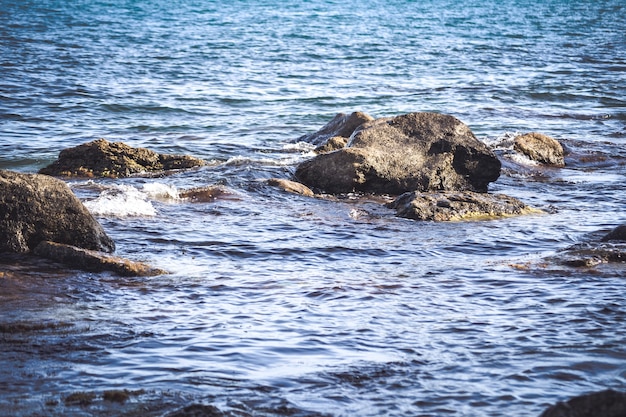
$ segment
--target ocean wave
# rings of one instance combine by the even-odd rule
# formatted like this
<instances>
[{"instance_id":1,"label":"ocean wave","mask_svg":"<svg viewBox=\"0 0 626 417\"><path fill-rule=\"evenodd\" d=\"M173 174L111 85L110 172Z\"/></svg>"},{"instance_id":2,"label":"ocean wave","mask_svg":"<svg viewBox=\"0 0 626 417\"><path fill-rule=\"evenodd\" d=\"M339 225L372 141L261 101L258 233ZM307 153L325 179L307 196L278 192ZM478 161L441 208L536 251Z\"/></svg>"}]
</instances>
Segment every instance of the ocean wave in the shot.
<instances>
[{"instance_id":1,"label":"ocean wave","mask_svg":"<svg viewBox=\"0 0 626 417\"><path fill-rule=\"evenodd\" d=\"M170 195L167 192L163 194L163 190L152 185L148 187L147 192L130 185L116 185L105 188L96 199L84 201L84 204L91 213L96 216L109 217L141 217L145 216L150 217L157 215L157 210L149 200L149 196L156 197L163 195Z\"/></svg>"}]
</instances>

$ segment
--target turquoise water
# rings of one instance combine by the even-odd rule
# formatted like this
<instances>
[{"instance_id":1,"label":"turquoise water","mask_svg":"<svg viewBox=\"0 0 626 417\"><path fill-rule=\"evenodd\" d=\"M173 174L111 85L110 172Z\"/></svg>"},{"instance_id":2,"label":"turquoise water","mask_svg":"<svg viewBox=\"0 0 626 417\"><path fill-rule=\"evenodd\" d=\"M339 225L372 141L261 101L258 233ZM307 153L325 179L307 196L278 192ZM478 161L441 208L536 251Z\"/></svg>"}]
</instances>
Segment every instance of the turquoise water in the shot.
<instances>
[{"instance_id":1,"label":"turquoise water","mask_svg":"<svg viewBox=\"0 0 626 417\"><path fill-rule=\"evenodd\" d=\"M620 1L328 1L291 2L253 1L0 1L0 168L32 173L54 160L62 149L101 137L168 153L186 153L208 160L208 167L164 177L68 182L116 241L119 255L148 262L173 273L156 278L136 279L53 270L48 266L4 266L0 275L0 415L164 415L191 403L213 404L228 415L365 416L536 416L552 402L585 392L607 388L626 390L625 282L622 264L581 271L542 263L547 256L624 222L626 158L626 6ZM309 147L294 140L326 124L337 113L360 110L377 117L420 111L448 112L468 124L479 138L506 154L504 137L515 132L539 131L559 139L569 151L564 170L505 164L507 170L489 190L509 194L550 213L488 222L434 224L399 219L375 202L351 195L333 202L288 195L265 185L264 178L291 176L297 163L311 156ZM218 184L229 192L229 197L194 205L175 199L179 189ZM104 391L143 390L122 405L101 399ZM95 393L93 403L80 406L64 401L74 392ZM9 333L7 325L26 322L23 332Z\"/></svg>"}]
</instances>

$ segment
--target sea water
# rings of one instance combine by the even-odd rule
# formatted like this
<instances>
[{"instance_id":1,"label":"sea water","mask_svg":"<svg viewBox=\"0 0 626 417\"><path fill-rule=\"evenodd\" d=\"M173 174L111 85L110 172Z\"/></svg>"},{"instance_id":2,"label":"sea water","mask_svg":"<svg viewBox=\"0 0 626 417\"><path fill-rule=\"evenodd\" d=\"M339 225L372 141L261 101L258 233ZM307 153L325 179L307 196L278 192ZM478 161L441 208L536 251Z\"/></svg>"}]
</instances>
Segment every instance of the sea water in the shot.
<instances>
[{"instance_id":1,"label":"sea water","mask_svg":"<svg viewBox=\"0 0 626 417\"><path fill-rule=\"evenodd\" d=\"M619 0L569 2L559 0L405 1L144 0L0 1L0 168L31 173L52 162L61 150L102 137L161 152L190 154L208 161L206 167L164 176L121 179L71 179L67 182L117 243L117 254L168 270L170 274L152 278L128 278L55 269L45 264L5 260L0 269L0 415L166 415L190 404L213 405L229 416L538 416L547 405L582 393L610 388L626 391L626 284L623 264L574 269L547 262L547 258L624 222L626 158L626 5ZM423 110L451 114L468 124L479 139L493 146L506 163L502 175L489 190L517 197L545 213L492 221L436 223L400 219L374 199L351 195L325 200L289 195L264 183L269 177L291 178L296 165L312 155L310 147L296 139L321 127L336 114L363 111L377 118ZM510 157L511 136L536 130L560 140L568 152L565 169L543 168ZM220 186L226 193L214 200L194 202L179 198L181 189ZM126 402L107 400L106 392L127 392Z\"/></svg>"}]
</instances>

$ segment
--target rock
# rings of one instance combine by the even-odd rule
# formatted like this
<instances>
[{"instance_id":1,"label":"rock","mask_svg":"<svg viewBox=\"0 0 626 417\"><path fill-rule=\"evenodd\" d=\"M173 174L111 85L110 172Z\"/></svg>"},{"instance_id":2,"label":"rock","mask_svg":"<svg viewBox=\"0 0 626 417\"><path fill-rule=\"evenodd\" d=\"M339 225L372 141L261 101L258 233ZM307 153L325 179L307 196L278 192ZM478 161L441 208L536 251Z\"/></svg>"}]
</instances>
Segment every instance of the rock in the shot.
<instances>
[{"instance_id":1,"label":"rock","mask_svg":"<svg viewBox=\"0 0 626 417\"><path fill-rule=\"evenodd\" d=\"M607 263L621 263L626 262L626 245L614 245L602 243L588 242L578 244L574 245L560 252L554 259L558 263L573 267L593 267L600 264Z\"/></svg>"},{"instance_id":2,"label":"rock","mask_svg":"<svg viewBox=\"0 0 626 417\"><path fill-rule=\"evenodd\" d=\"M319 155L300 164L295 171L296 178L306 185L330 193L366 192L398 195L410 191L464 191L487 192L488 184L499 178L501 164L494 152L476 138L467 125L452 116L433 113L411 113L393 118L379 119L363 124L354 131L346 147L333 152Z\"/></svg>"},{"instance_id":3,"label":"rock","mask_svg":"<svg viewBox=\"0 0 626 417\"><path fill-rule=\"evenodd\" d=\"M167 414L167 417L224 417L227 415L216 407L210 405L198 404L192 404L170 414Z\"/></svg>"},{"instance_id":4,"label":"rock","mask_svg":"<svg viewBox=\"0 0 626 417\"><path fill-rule=\"evenodd\" d=\"M533 132L515 137L514 142L514 150L525 155L530 159L539 163L561 167L565 165L564 158L564 151L562 145L555 139L539 133Z\"/></svg>"},{"instance_id":5,"label":"rock","mask_svg":"<svg viewBox=\"0 0 626 417\"><path fill-rule=\"evenodd\" d=\"M167 274L167 272L159 269L154 268L146 264L106 254L102 252L83 249L70 245L57 243L48 241L42 241L34 248L33 253L38 256L62 263L72 268L94 272L99 272L110 271L123 276L153 276Z\"/></svg>"},{"instance_id":6,"label":"rock","mask_svg":"<svg viewBox=\"0 0 626 417\"><path fill-rule=\"evenodd\" d=\"M266 181L268 185L280 188L284 191L311 197L315 195L312 190L306 186L300 183L294 181L283 179L273 178Z\"/></svg>"},{"instance_id":7,"label":"rock","mask_svg":"<svg viewBox=\"0 0 626 417\"><path fill-rule=\"evenodd\" d=\"M115 248L114 242L108 237L101 226L64 182L58 179L43 175L18 173L9 171L0 170L0 251L23 253L31 251L42 241L52 241L71 245L87 249L108 252L113 252Z\"/></svg>"},{"instance_id":8,"label":"rock","mask_svg":"<svg viewBox=\"0 0 626 417\"><path fill-rule=\"evenodd\" d=\"M519 200L505 195L480 193L466 191L461 192L424 193L416 192L405 193L386 206L396 210L398 216L417 220L440 221L483 220L525 214L540 211L527 206Z\"/></svg>"},{"instance_id":9,"label":"rock","mask_svg":"<svg viewBox=\"0 0 626 417\"><path fill-rule=\"evenodd\" d=\"M318 146L325 145L332 137L340 137L349 138L357 127L363 124L363 123L373 121L374 118L362 112L354 112L349 115L341 113L337 114L333 119L318 131L298 138L298 142L306 142Z\"/></svg>"},{"instance_id":10,"label":"rock","mask_svg":"<svg viewBox=\"0 0 626 417\"><path fill-rule=\"evenodd\" d=\"M107 177L115 178L120 177L127 177L133 174L178 169L185 169L204 165L204 160L185 155L176 155L160 154L144 148L133 148L121 142L111 143L104 139L99 139L78 146L61 151L57 160L48 166L41 169L38 173L56 176Z\"/></svg>"},{"instance_id":11,"label":"rock","mask_svg":"<svg viewBox=\"0 0 626 417\"><path fill-rule=\"evenodd\" d=\"M626 224L623 224L618 226L602 238L603 243L604 242L613 241L617 241L626 242Z\"/></svg>"},{"instance_id":12,"label":"rock","mask_svg":"<svg viewBox=\"0 0 626 417\"><path fill-rule=\"evenodd\" d=\"M560 402L547 408L540 417L626 417L626 393L610 390L606 390L582 395L575 397L565 402Z\"/></svg>"},{"instance_id":13,"label":"rock","mask_svg":"<svg viewBox=\"0 0 626 417\"><path fill-rule=\"evenodd\" d=\"M220 186L207 186L203 187L197 187L183 190L179 192L178 197L185 200L189 200L190 202L199 203L210 202L215 200L218 198L226 196L230 196L233 194Z\"/></svg>"},{"instance_id":14,"label":"rock","mask_svg":"<svg viewBox=\"0 0 626 417\"><path fill-rule=\"evenodd\" d=\"M327 153L340 149L345 147L348 141L348 138L339 136L330 137L326 143L315 148L314 152L318 154Z\"/></svg>"}]
</instances>

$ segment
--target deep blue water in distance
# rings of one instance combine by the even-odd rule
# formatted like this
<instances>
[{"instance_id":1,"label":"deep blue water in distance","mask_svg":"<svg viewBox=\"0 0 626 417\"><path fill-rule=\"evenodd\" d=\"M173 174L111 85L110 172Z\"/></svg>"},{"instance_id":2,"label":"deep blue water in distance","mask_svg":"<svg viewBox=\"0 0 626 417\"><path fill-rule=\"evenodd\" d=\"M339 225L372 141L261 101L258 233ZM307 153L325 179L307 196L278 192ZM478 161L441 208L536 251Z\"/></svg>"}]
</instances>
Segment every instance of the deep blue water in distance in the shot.
<instances>
[{"instance_id":1,"label":"deep blue water in distance","mask_svg":"<svg viewBox=\"0 0 626 417\"><path fill-rule=\"evenodd\" d=\"M229 415L364 416L538 416L548 404L582 393L609 388L626 391L626 296L623 264L578 270L544 263L546 257L624 222L626 157L626 9L624 1L400 1L243 1L146 0L0 1L0 168L32 173L53 161L61 150L101 137L166 153L186 153L208 160L206 167L159 178L67 181L117 243L117 254L150 263L172 273L155 278L125 279L111 275L62 272L34 265L28 270L0 265L0 415L165 415L188 404L212 404ZM271 177L289 178L298 162L311 156L311 148L294 140L321 127L336 114L359 110L379 118L421 110L452 114L470 126L477 136L506 155L507 137L514 132L538 131L560 140L570 153L562 170L510 164L490 190L516 196L547 214L481 222L423 223L400 219L376 203L352 196L334 201L289 195L264 184ZM221 184L230 197L202 203L180 202L178 189ZM107 389L136 392L124 405L102 400ZM94 393L93 403L80 406L64 400L75 392ZM14 323L27 323L22 335L5 331Z\"/></svg>"}]
</instances>

